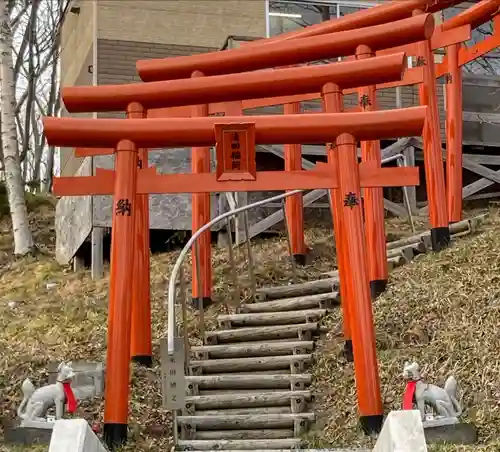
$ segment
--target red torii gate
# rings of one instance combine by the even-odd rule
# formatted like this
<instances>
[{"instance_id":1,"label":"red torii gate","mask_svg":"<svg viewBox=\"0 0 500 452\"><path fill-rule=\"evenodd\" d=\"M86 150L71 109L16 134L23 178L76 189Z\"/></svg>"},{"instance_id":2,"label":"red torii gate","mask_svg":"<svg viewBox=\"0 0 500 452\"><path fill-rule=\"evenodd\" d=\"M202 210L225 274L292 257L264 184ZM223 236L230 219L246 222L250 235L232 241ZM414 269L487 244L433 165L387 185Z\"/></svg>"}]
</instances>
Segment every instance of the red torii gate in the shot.
<instances>
[{"instance_id":1,"label":"red torii gate","mask_svg":"<svg viewBox=\"0 0 500 452\"><path fill-rule=\"evenodd\" d=\"M493 35L481 41L470 48L466 48L459 43L450 46L447 50L447 54L441 66L446 78L446 130L447 152L446 168L447 188L447 203L450 224L462 220L462 176L463 172L462 163L463 123L462 117L463 113L462 104L462 66L486 54L500 46L500 2L496 0L486 0L475 5L464 12L442 23L442 30L449 30L456 26L470 25L473 29L492 19L494 23Z\"/></svg>"},{"instance_id":2,"label":"red torii gate","mask_svg":"<svg viewBox=\"0 0 500 452\"><path fill-rule=\"evenodd\" d=\"M321 58L321 45L318 36L293 40L293 49L289 42L277 39L259 45L245 46L228 51L175 58L139 61L137 67L139 74L143 80L148 81L164 79L175 79L189 77L193 70L206 75L257 70L267 66L276 65L297 64L295 55L307 52L308 60L316 60ZM446 246L450 239L446 205L439 201L445 198L445 187L440 144L439 127L435 121L439 119L436 93L434 64L423 67L422 74L425 88L422 92L421 103L430 107L430 127L426 128L424 133L426 174L429 197L432 241L434 250L438 250ZM417 47L427 55L432 55L432 44L429 40L434 30L434 22L432 16L416 10L412 20L420 19L425 31L421 39L401 41L410 36L409 30L414 23L409 19L399 20L393 31L386 25L374 25L363 29L342 31L332 35L331 40L338 40L337 52L328 56L352 55L360 50L352 48L352 43L361 43L372 54L385 48L399 46L408 46L421 40ZM370 279L372 283L372 293L375 297L384 290L387 282L387 270L384 227L379 222L384 215L383 198L380 190L366 190L365 208L367 235L370 245ZM296 255L302 255L305 249L301 217L287 215L292 241L292 252ZM300 162L300 149L296 147L285 152L285 168L300 169L292 162ZM377 143L366 144L362 145L365 150L362 158L380 160ZM287 202L289 213L302 212L299 194ZM470 28L451 33L445 37L457 43L456 36L470 35ZM318 40L318 46L313 49L307 47L306 41L312 43L314 39ZM205 223L210 220L209 212L204 212ZM296 105L296 102L285 102L282 98L284 105ZM210 279L207 272L204 279ZM385 35L376 33L384 31ZM209 167L206 161L204 166Z\"/></svg>"},{"instance_id":3,"label":"red torii gate","mask_svg":"<svg viewBox=\"0 0 500 452\"><path fill-rule=\"evenodd\" d=\"M285 42L254 49L234 58L232 53L225 57L226 52L204 55L204 64L196 63L193 68L218 74L248 70L257 70L249 73L234 73L229 76L201 77L199 70L187 93L185 80L174 80L167 82L153 82L142 84L65 88L62 95L68 112L113 111L124 111L130 102L137 101L147 110L193 104L201 98L208 104L261 97L272 91L280 96L295 95L320 90L322 85L328 81L347 89L365 85L391 82L401 76L394 76L382 79L378 78L388 68L377 65L378 57L364 66L371 77L360 74L351 80L349 72L344 72L344 77L319 79L313 74L326 74L323 69L299 79L297 74L305 74L305 68L293 68L282 74L279 70L260 70L274 65L297 64L322 58L329 58L356 53L359 42L376 52L391 46L402 46L430 38L434 29L434 20L431 14L424 14L419 17L408 18L395 23L393 27L379 25L364 29L339 32L333 35L321 35L297 40L292 44ZM376 226L377 235L368 231L371 252L369 260L376 264L371 265L370 277L373 282L375 296L385 288L387 277L385 249L385 238L383 226ZM203 293L199 295L197 277L193 281L193 296L208 301L211 296L210 234L206 233L200 240L200 274ZM209 194L193 197L193 231L197 230L210 219ZM193 172L209 171L209 153L198 147L193 153ZM303 249L303 235L297 240L301 227L297 218L289 218L291 232L295 255L300 255ZM367 213L367 228L376 223L370 212L377 211L378 220L383 214L382 198L378 196L376 205ZM435 45L442 45L443 40L457 41L457 32L449 32L443 37L434 41ZM300 155L287 155L286 164L291 156L300 161ZM208 107L203 107L204 116L209 113ZM79 155L89 155L93 153L79 151ZM199 115L202 107L194 107ZM334 71L338 64L328 66ZM294 211L302 210L296 204ZM296 200L289 200L288 205L292 204ZM352 66L353 70L361 66Z\"/></svg>"},{"instance_id":4,"label":"red torii gate","mask_svg":"<svg viewBox=\"0 0 500 452\"><path fill-rule=\"evenodd\" d=\"M379 418L377 414L373 415L374 419L371 414L363 416L363 414L374 410L370 408L376 405L377 396L373 397L374 394L373 391L362 394L363 387L366 390L371 385L367 385L367 381L361 382L363 381L358 381L357 377L358 390L360 397L360 411L363 417L365 417L365 420L375 419ZM359 176L363 182L363 186L370 187L370 186L377 187L382 186L376 184L380 184L379 176L377 176L377 172L376 168L372 167L369 165L361 164L360 169L361 175ZM134 144L129 142L123 141L123 138L119 138L120 145L118 148L119 152L117 158L117 164L120 160L122 161L121 165L123 168L128 160L119 156L122 154L127 155L135 153L134 146L142 145L140 139L136 135L138 142ZM343 148L346 150L345 155L352 155L353 141L352 137L347 136L350 134L342 134L337 141L337 149ZM114 423L112 422L108 422L108 438L123 439L122 435L123 431L123 422L118 422ZM105 179L107 179L107 184L109 185L111 180L111 188L113 185L118 188L120 186L119 179L121 179L123 186L123 175L120 177L118 177L119 172L118 164L116 169L117 173L116 181L112 176L110 179L110 173L105 173L108 175L103 175L105 174L102 170L98 172L96 177L99 177L103 184L105 184ZM374 25L367 23L367 21L374 20L377 14L382 12L382 9L374 8L372 10L373 14L372 16L368 15L357 15L359 22L358 26L362 22L366 25ZM404 18L405 13L401 8L402 2L398 4L393 4L383 5L386 6L385 12L390 12L394 14L402 14ZM116 136L110 135L101 135L100 138L107 144L101 146L112 147L117 144ZM136 182L140 185L139 186L137 193L145 194L150 192L144 191L149 187L147 185L142 187L142 193L141 190L141 177L144 179L144 176L141 175L142 171L147 171L145 168L144 170L139 170L138 180L134 181L134 177L131 178L132 185ZM315 189L319 183L318 181L315 185L310 181L308 183L313 185L307 185L305 178L301 178L301 176L297 174L288 174L294 177L298 176L297 182L304 184L303 187L306 188L310 186ZM132 217L132 213L128 211L128 207L132 207L126 203L122 202L121 204L117 202L117 207L120 207L119 212L121 212L121 215L126 215L128 218L128 212ZM353 343L359 343L360 335L359 329L361 325L357 325L354 321L353 328ZM410 2L405 2L405 7L408 8L410 3L415 8L424 6L430 3L426 1L421 1L413 0ZM156 184L161 183L158 187L163 190L167 188L172 185L172 180L168 181L168 184L166 180L161 181L157 178L163 176L155 176ZM110 311L115 312L123 314L126 313L126 307L122 306L118 307L110 303ZM420 134L413 129L413 133L411 130L412 127L415 127L415 123L411 123L411 121L406 124L408 128L403 135L416 135ZM355 203L351 206L344 206L344 210L346 210L345 207L352 207L352 211L355 212L359 211L358 205L355 202L355 198L349 195L349 203ZM358 139L366 139L366 140L383 138L383 136L375 137L368 134L363 135L361 131ZM215 186L211 185L215 182L209 178L205 182L206 185L204 185L205 189L213 190ZM237 187L231 186L228 182L224 182L214 181L219 183L225 184L226 190L237 191ZM115 332L119 330L119 326L110 319L110 330L115 331ZM119 297L114 290L115 285L112 284L110 296L110 300ZM330 178L327 180L333 181L331 185L323 185L324 188L337 188L333 184L333 182L336 182L331 174L329 174ZM113 413L115 414L120 412L122 414L114 417L117 419L121 417L123 420L123 403L120 403L121 409L119 409ZM71 143L75 143L70 139L77 139L74 137L69 138L62 135L58 137L63 143L66 138ZM398 185L412 185L409 180L404 181L399 179ZM358 368L359 359L356 357L361 356L361 351L356 352L356 345L355 350L356 363L357 363L356 367ZM357 288L353 291L356 296L363 293L363 288ZM203 124L198 126L202 127L199 129L203 136L206 132L205 129L207 124ZM256 181L258 178L262 182L266 182L266 175L261 178L258 172L256 175ZM277 131L272 129L262 129L268 131L265 133L270 133L270 136L273 136L273 133L277 134ZM130 224L128 225L129 229L124 229L123 227L124 225L122 220L122 229L121 227L122 233L127 232L130 234ZM247 126L243 126L242 133L249 133L244 131L252 128L252 126L248 125ZM185 188L191 188L188 186L192 185L193 181L188 182L188 184L184 178L184 183L186 183ZM115 261L117 259L117 255L115 252L116 248L112 252L112 257ZM342 26L347 26L346 23L348 22L340 20L342 21L336 21ZM316 176L319 182L320 173L324 170L320 168ZM339 187L347 185L345 180L343 185L340 180L338 182ZM359 311L359 310L362 303L359 299L355 302L361 303L355 310ZM122 127L128 128L130 123L126 125L123 124L123 120L117 120L122 122ZM372 125L367 123L363 125L371 127L378 122L376 121ZM115 367L117 367L121 360L117 359L115 363ZM337 132L335 133L340 133L340 130L333 130L335 131L330 130L330 133ZM123 289L123 278L121 278L120 281L121 288ZM394 131L391 131L391 137L397 136ZM95 142L91 144L86 143L85 145L92 146L96 146ZM118 221L113 225L116 226L116 230L120 229L118 226ZM132 116L133 110L132 108L129 108L130 116ZM345 176L341 170L339 177L341 180L343 175ZM352 232L350 229L348 232L350 235L349 236L352 240ZM272 178L270 176L269 179L272 179L274 184L275 176L276 172ZM367 365L359 364L359 366L364 367L370 367ZM387 181L394 183L396 179L392 179ZM303 35L299 36L301 32L295 34L298 38ZM232 121L238 118L226 118ZM164 142L163 145L172 146L172 145ZM126 413L125 415L125 432L126 430ZM244 191L251 191L251 189L245 188ZM445 2L440 2L441 8ZM371 116L372 121L377 116ZM400 118L393 117L392 120L396 120ZM90 182L95 185L95 179ZM284 183L284 187L279 189L286 189L285 182ZM352 115L357 113L349 113L346 115ZM316 34L319 27L316 31L310 34ZM125 257L127 255L122 253L121 256ZM112 278L115 273L112 269ZM417 111L414 109L407 109L411 111ZM371 115L371 113L363 113L366 115ZM348 131L352 132L352 129L347 128ZM193 176L191 175L178 175L180 176ZM258 191L262 190L262 188L256 188ZM116 351L120 348L114 347L115 351ZM112 418L114 415L110 417L108 415L108 420ZM388 169L378 170L383 172ZM183 179L182 177L179 180L179 184ZM124 197L114 201L118 201L121 199L125 199ZM117 189L115 195L119 194ZM352 192L355 197L357 193ZM314 141L318 141L318 138L315 138ZM111 193L110 191L106 191L107 194ZM307 29L305 33L310 33ZM410 120L407 116L405 120ZM309 116L318 116L316 115L306 115ZM297 120L301 118L299 118L292 118ZM315 130L319 132L320 128ZM128 164L128 168L130 169L130 164ZM123 389L123 380L121 386ZM348 277L352 278L353 274ZM118 291L123 294L122 290ZM115 347L116 345L116 336L115 339ZM377 20L381 20L379 16ZM145 122L149 122L149 120L147 121L141 120ZM384 132L388 132L386 128ZM125 173L122 169L121 173ZM176 189L178 190L181 188L177 187ZM351 195L351 191L347 194ZM365 297L361 296L361 300ZM123 364L123 360L122 358L121 364ZM362 380L361 376L358 380ZM357 230L358 234L361 231ZM382 124L380 123L377 125L379 126ZM68 145L74 145L72 144L65 144ZM292 188L298 188L296 187L289 187ZM129 104L128 107L132 107ZM103 121L102 119L97 121ZM331 140L331 134L329 139ZM394 169L390 170L394 172ZM83 194L89 194L88 192ZM357 264L353 266L357 267ZM123 349L120 351L123 353ZM116 392L116 386L115 388L115 394ZM299 115L302 116L307 116L305 115ZM137 121L135 120L129 120L132 121ZM428 9L427 11L432 11ZM268 44L264 42L263 44ZM334 119L333 117L329 119ZM73 122L73 127L75 124ZM268 187L264 189L269 189ZM191 189L187 191L192 191ZM118 217L116 220L120 219ZM126 321L126 316L124 318ZM128 357L126 359L128 362ZM113 241L116 243L116 240ZM355 16L354 14L351 16ZM378 173L379 175L382 173ZM82 180L86 178L82 178ZM247 48L247 46L244 47ZM136 113L139 114L139 112ZM115 271L118 272L118 270ZM369 400L369 402L366 401ZM449 2L452 3L454 2ZM352 21L351 24L352 26ZM321 24L324 25L326 24ZM268 40L271 41L273 40ZM383 112L386 113L388 112ZM274 117L269 117L272 118ZM423 123L423 118L422 121ZM78 124L81 125L83 124ZM274 135L277 136L279 135ZM128 173L131 174L133 173ZM287 178L288 180L288 175ZM358 185L359 187L359 182ZM82 193L77 193L80 194ZM134 198L129 198L132 199ZM123 365L122 368L123 370Z\"/></svg>"},{"instance_id":5,"label":"red torii gate","mask_svg":"<svg viewBox=\"0 0 500 452\"><path fill-rule=\"evenodd\" d=\"M475 28L491 19L495 19L495 32L493 36L467 49L460 46L460 42L471 38L470 36L441 45L430 44L433 50L442 47L448 47L448 53L452 59L449 63L445 62L436 65L435 77L447 76L447 100L448 104L446 125L449 158L447 158L447 188L448 222L455 222L461 219L462 210L461 179L462 181L461 150L462 134L461 119L461 74L460 67L500 46L500 35L498 23L499 4L497 0L484 0L465 11L441 24L439 28L443 33L436 33L431 40L437 39L440 34L445 35L447 31L457 31L469 27ZM248 49L261 45L293 39L319 35L324 33L348 30L353 28L371 26L406 17L414 10L422 9L428 12L435 12L454 5L461 1L437 1L414 0L403 2L393 2L348 15L338 20L327 22L265 40L248 43L243 48ZM138 61L138 68L143 70L142 80L155 79L169 60ZM245 108L269 105L269 99L263 99ZM295 101L308 100L321 97L319 95L313 96L295 96ZM274 104L287 104L292 98L274 99ZM412 55L417 55L416 51L410 50L411 44L401 49ZM427 98L427 89L422 87L420 91L423 99ZM432 205L430 205L431 218L437 216L432 214ZM214 104L211 113L218 108ZM429 98L432 104L432 91ZM380 50L377 54L384 53Z\"/></svg>"},{"instance_id":6,"label":"red torii gate","mask_svg":"<svg viewBox=\"0 0 500 452\"><path fill-rule=\"evenodd\" d=\"M116 149L115 171L98 169L95 176L54 178L54 193L59 196L112 194L114 211L108 333L108 349L105 404L105 437L109 445L126 441L127 424L132 292L136 206L134 201L137 194L194 192L247 191L330 188L342 193L342 216L344 239L350 251L349 266L344 268L352 295L351 320L360 419L367 430L377 430L383 422L370 294L366 265L366 253L360 199L361 187L405 186L418 185L418 170L414 168L377 168L374 164L363 163L358 166L354 143L356 139L368 140L421 134L427 111L426 106L406 109L378 112L253 117L251 123L241 124L241 117L214 118L166 119L102 119L44 118L44 129L49 144L59 146L84 146ZM226 145L225 133L234 133L236 127L239 133L242 153L240 170L235 172L219 160L219 173L157 175L152 168L138 168L137 149L169 146L208 146L216 143L216 128L225 137L217 142L218 149L231 161L231 146ZM348 145L338 155L340 172L330 164L321 164L316 171L283 171L255 172L244 163L256 152L252 144L246 150L243 145L253 133L256 143L294 143L335 142L336 136L338 147ZM255 180L220 180L222 175L229 174L234 179L243 173Z\"/></svg>"},{"instance_id":7,"label":"red torii gate","mask_svg":"<svg viewBox=\"0 0 500 452\"><path fill-rule=\"evenodd\" d=\"M159 105L177 105L191 102L199 96L203 96L210 101L231 101L238 99L258 96L270 89L279 94L295 92L308 92L321 89L324 84L332 81L343 87L359 86L371 82L383 82L400 78L405 64L404 52L375 58L368 62L356 61L305 67L208 77L130 85L109 85L94 87L76 87L64 88L62 95L65 103L70 111L97 111L126 110L129 118L142 117L149 108ZM149 364L151 360L151 338L149 322L149 285L136 284L134 288L134 309L132 335L132 358L143 364ZM137 221L136 232L138 245L140 249L135 258L137 271L134 277L146 283L149 273L148 235L149 229L147 195L138 195L138 205L137 210L141 219ZM109 154L112 149L90 149L85 149L84 155ZM140 159L143 166L147 168L147 149L140 149ZM201 282L211 290L211 278L203 278ZM198 294L194 292L192 297L199 298ZM208 246L199 251L206 252ZM211 268L211 260L207 263Z\"/></svg>"},{"instance_id":8,"label":"red torii gate","mask_svg":"<svg viewBox=\"0 0 500 452\"><path fill-rule=\"evenodd\" d=\"M70 112L111 111L127 111L132 103L144 113L160 107L177 107L195 102L202 97L206 103L229 102L265 96L270 90L280 96L319 91L324 84L331 81L346 90L371 83L376 84L386 83L400 78L406 66L403 53L379 56L368 61L354 61L325 65L273 70L262 70L253 72L178 80L125 85L108 85L93 87L64 87L62 94L66 109ZM428 38L432 34L434 23L432 15L422 15L421 17L409 18L398 22L396 27L378 26L365 30L343 32L333 36L318 36L297 41L293 47L281 46L275 53L293 63L299 63L322 57L333 57L348 53L354 53L361 39L369 44L376 50L387 47L387 42L398 46ZM198 294L199 287L196 275L193 279L193 298L207 302L211 295L211 267L209 234L204 234L200 242L200 273L203 293ZM142 330L138 327L132 330L132 358L147 365L151 351L150 335L134 333ZM193 230L197 230L210 219L208 194L195 194L193 201ZM134 291L139 292L134 303L142 320L137 325L146 322L150 315L147 289L136 287ZM385 237L370 237L370 249L377 253L377 260L385 263ZM208 165L208 153L196 148L192 158L202 167ZM147 217L138 223L138 242L146 245ZM149 263L146 251L137 254L137 268L146 273ZM96 155L110 152L110 150L80 150L79 155ZM253 62L254 67L264 68L269 63L266 59L260 62ZM147 162L146 151L141 150L141 162ZM448 33L449 40L454 33ZM198 273L194 267L193 276ZM344 247L339 243L339 251ZM148 331L144 325L143 331ZM382 279L375 277L375 281Z\"/></svg>"}]
</instances>

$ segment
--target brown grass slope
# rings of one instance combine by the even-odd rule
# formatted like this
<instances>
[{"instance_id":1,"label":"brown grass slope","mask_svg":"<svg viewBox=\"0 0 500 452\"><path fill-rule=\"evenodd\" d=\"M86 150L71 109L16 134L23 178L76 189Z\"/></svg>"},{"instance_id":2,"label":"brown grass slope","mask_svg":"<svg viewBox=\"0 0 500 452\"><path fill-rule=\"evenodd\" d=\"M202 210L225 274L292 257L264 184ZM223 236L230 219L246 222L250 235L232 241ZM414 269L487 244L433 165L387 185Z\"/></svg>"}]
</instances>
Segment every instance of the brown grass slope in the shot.
<instances>
[{"instance_id":1,"label":"brown grass slope","mask_svg":"<svg viewBox=\"0 0 500 452\"><path fill-rule=\"evenodd\" d=\"M498 353L500 346L495 327L500 317L495 315L500 305L495 296L500 292L499 256L500 240L494 232L500 227L500 216L493 212L487 231L472 238L463 239L451 249L438 255L424 256L416 262L393 273L391 289L375 305L384 397L387 408L398 407L403 386L399 376L404 358L414 357L425 365L431 379L441 383L448 373L455 372L464 390L469 415L481 428L482 445L491 445L500 428L499 417ZM74 273L58 265L53 258L53 208L51 202L31 214L32 225L43 252L34 257L17 260L10 259L11 240L8 221L0 222L0 416L12 417L21 395L21 381L28 376L38 385L45 384L47 363L65 359L105 360L108 277L100 281L92 281L88 271ZM323 342L315 369L316 385L323 393L318 405L323 427L309 435L312 446L327 443L336 445L366 443L355 427L355 393L352 368L339 358L339 345L333 340ZM155 361L155 367L149 370L134 368L131 379L131 402L130 415L131 441L127 449L139 452L162 449L171 445L171 416L161 406L159 363ZM283 237L253 242L259 286L291 283L290 265L286 257L287 244ZM157 357L159 339L166 335L165 290L168 277L179 251L151 256L151 285L154 347ZM311 280L333 269L335 254L330 231L319 228L308 228L307 239L315 254L315 263L298 271L299 280ZM230 273L227 254L222 248L214 251L216 297L222 303L210 309L205 318L213 319L218 312L232 311ZM102 407L100 403L85 403L75 415L83 416L92 423L101 421ZM242 249L237 253L240 282L248 290L247 270ZM199 342L196 316L190 311L188 331L193 344ZM392 221L387 229L398 235L409 235L408 225ZM339 324L338 313L326 320L336 332ZM0 451L41 450L34 448L0 447Z\"/></svg>"},{"instance_id":2,"label":"brown grass slope","mask_svg":"<svg viewBox=\"0 0 500 452\"><path fill-rule=\"evenodd\" d=\"M449 374L455 374L462 389L467 419L479 427L480 445L472 447L451 446L434 450L500 450L500 258L500 217L498 211L492 211L480 234L460 240L449 249L437 254L421 255L415 262L392 271L390 288L374 305L379 362L384 403L387 410L400 408L404 386L401 374L404 360L416 359L423 368L428 381L442 385ZM341 446L370 445L370 441L362 436L356 427L355 388L352 365L347 365L340 356L340 345L333 340L324 343L315 367L316 387L321 395L319 405L322 421L318 429L310 434L311 444L333 444ZM337 312L328 321L338 325L339 317Z\"/></svg>"}]
</instances>

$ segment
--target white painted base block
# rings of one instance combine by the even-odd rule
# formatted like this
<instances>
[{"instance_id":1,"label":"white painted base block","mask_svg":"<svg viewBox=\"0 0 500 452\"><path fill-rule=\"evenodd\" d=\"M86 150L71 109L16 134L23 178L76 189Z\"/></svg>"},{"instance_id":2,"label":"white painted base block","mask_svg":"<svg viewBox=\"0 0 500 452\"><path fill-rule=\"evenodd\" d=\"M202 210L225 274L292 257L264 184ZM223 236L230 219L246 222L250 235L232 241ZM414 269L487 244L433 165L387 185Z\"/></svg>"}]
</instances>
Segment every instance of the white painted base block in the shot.
<instances>
[{"instance_id":1,"label":"white painted base block","mask_svg":"<svg viewBox=\"0 0 500 452\"><path fill-rule=\"evenodd\" d=\"M87 421L83 419L63 419L55 422L49 448L49 452L106 452L106 450L90 427Z\"/></svg>"},{"instance_id":2,"label":"white painted base block","mask_svg":"<svg viewBox=\"0 0 500 452\"><path fill-rule=\"evenodd\" d=\"M390 412L385 421L384 425L372 452L427 452L427 448L423 426L419 410L404 410L402 411L394 411Z\"/></svg>"}]
</instances>

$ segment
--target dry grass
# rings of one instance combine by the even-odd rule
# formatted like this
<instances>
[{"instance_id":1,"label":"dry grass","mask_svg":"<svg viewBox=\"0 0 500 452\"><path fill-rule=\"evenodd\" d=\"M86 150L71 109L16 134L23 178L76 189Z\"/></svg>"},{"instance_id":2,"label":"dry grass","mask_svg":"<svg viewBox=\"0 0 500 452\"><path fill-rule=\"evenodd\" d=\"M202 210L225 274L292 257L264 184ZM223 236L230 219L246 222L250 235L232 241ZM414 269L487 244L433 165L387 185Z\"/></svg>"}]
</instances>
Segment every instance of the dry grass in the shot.
<instances>
[{"instance_id":1,"label":"dry grass","mask_svg":"<svg viewBox=\"0 0 500 452\"><path fill-rule=\"evenodd\" d=\"M500 290L498 274L500 238L495 237L495 228L500 226L500 216L494 214L488 225L489 231L470 239L464 239L452 249L438 255L425 256L416 262L393 273L391 289L375 304L384 399L388 408L398 407L403 387L399 376L404 358L414 357L424 365L432 380L441 382L449 372L456 373L464 388L469 417L481 427L481 443L491 445L499 429L498 359L495 355L495 347L500 350L495 328L498 318L495 314L500 305L494 298ZM50 207L44 206L44 213L32 215L38 241L45 243L43 255L17 260L9 259L11 243L6 222L1 223L0 260L0 414L11 417L20 399L20 384L29 375L37 385L45 383L47 363L66 359L105 360L108 278L92 282L88 271L75 273L56 264L51 255L54 241ZM351 445L365 443L355 426L355 394L352 368L338 357L339 345L332 339L324 343L315 368L316 386L325 393L320 403L324 427L310 435L311 444ZM131 441L126 450L148 451L171 446L171 416L161 406L159 364L156 360L153 370L134 368L131 379L131 400L130 415ZM253 241L258 285L288 284L292 281L290 264L286 257L287 244L283 237ZM151 257L151 288L153 321L154 355L158 357L158 341L166 335L165 290L168 277L179 250ZM312 227L307 229L307 239L315 258L312 265L298 270L298 280L311 280L334 268L335 256L331 231ZM217 313L232 311L230 267L225 250L216 249L214 253L215 269L215 296L221 303L208 310L207 319L214 319ZM84 417L91 423L102 421L102 404L83 404L75 415ZM239 254L237 270L247 297L250 288L244 255ZM409 225L391 219L388 223L388 232L397 236L411 235ZM193 343L199 342L197 318L190 310L188 332ZM339 323L338 313L326 320L336 331ZM44 448L5 448L0 451L38 451ZM405 309L393 309L399 304ZM418 223L419 230L426 226Z\"/></svg>"},{"instance_id":2,"label":"dry grass","mask_svg":"<svg viewBox=\"0 0 500 452\"><path fill-rule=\"evenodd\" d=\"M451 248L441 253L423 255L412 263L392 272L390 289L374 304L379 362L384 404L387 410L400 408L404 386L401 374L404 361L414 359L420 363L428 380L442 385L449 374L456 375L462 390L466 411L465 418L479 427L480 447L437 447L432 450L479 450L500 451L500 388L498 384L500 371L498 324L500 319L500 258L498 254L500 247L500 218L497 211L493 213L482 229L482 233L459 241ZM361 435L356 425L355 385L352 365L346 364L340 355L341 345L331 336L319 356L315 367L316 387L322 397L318 404L322 412L322 425L310 435L312 443L323 444L370 446L371 441ZM339 323L339 313L334 313L328 321L332 326Z\"/></svg>"},{"instance_id":3,"label":"dry grass","mask_svg":"<svg viewBox=\"0 0 500 452\"><path fill-rule=\"evenodd\" d=\"M74 273L68 268L59 266L53 258L53 210L44 206L43 211L31 215L36 237L46 252L35 256L16 260L10 258L12 243L7 220L1 223L3 260L0 265L0 347L3 351L0 357L0 412L2 416L13 417L21 396L20 387L23 379L29 376L37 386L46 383L46 367L52 361L84 359L90 361L105 361L108 275L101 281L91 281L89 271ZM161 408L159 363L151 370L134 368L131 379L131 407L130 412L131 442L127 450L146 451L169 446L171 442L171 415ZM266 240L255 240L254 247L257 266L256 276L260 285L285 284L292 281L290 264L286 257L287 243L282 237ZM158 356L159 339L166 336L165 291L168 277L179 254L179 250L151 257L151 294L154 344L154 355ZM210 308L205 316L210 326L218 313L231 311L231 273L226 250L214 249L215 297L221 303ZM331 262L334 255L330 231L312 228L307 232L310 243L324 243L313 267L297 270L299 280L305 280L332 269ZM102 421L102 403L87 403L80 406L76 416L84 416L90 423ZM241 285L248 297L250 285L246 269L246 261L243 248L236 255L238 262L237 267ZM188 311L188 333L192 343L199 343L198 319L193 312ZM189 264L186 274L189 278Z\"/></svg>"}]
</instances>

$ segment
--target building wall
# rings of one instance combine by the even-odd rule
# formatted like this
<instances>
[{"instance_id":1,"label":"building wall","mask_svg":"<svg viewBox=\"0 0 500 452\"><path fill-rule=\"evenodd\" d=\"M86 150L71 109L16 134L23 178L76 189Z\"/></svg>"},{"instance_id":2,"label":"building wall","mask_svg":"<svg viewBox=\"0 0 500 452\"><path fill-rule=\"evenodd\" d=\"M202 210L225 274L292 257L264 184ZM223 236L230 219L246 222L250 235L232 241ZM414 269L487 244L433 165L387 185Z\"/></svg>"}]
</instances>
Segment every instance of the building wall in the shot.
<instances>
[{"instance_id":1,"label":"building wall","mask_svg":"<svg viewBox=\"0 0 500 452\"><path fill-rule=\"evenodd\" d=\"M265 37L265 2L261 0L244 1L240 0L170 0L166 1L150 0L99 0L98 15L98 35L100 39L160 43L173 45L194 46L221 47L228 35L244 34L250 36Z\"/></svg>"},{"instance_id":2,"label":"building wall","mask_svg":"<svg viewBox=\"0 0 500 452\"><path fill-rule=\"evenodd\" d=\"M61 66L61 86L88 85L93 85L92 67L93 63L93 48L95 25L95 0L73 1L69 7L79 7L79 12L67 12L62 26L60 62ZM61 176L70 176L76 173L83 160L75 158L73 148L61 148L59 155L59 166ZM65 109L62 102L61 117L70 115ZM71 114L71 116L84 117L93 116L90 114Z\"/></svg>"},{"instance_id":3,"label":"building wall","mask_svg":"<svg viewBox=\"0 0 500 452\"><path fill-rule=\"evenodd\" d=\"M61 81L62 85L74 85L79 78L83 67L86 65L88 55L92 47L94 30L94 1L79 1L78 3L80 10L79 14L68 12L63 22L61 41Z\"/></svg>"},{"instance_id":4,"label":"building wall","mask_svg":"<svg viewBox=\"0 0 500 452\"><path fill-rule=\"evenodd\" d=\"M151 59L190 55L219 50L218 48L198 45L187 45L169 44L154 42L131 41L123 39L107 39L99 38L97 48L98 65L97 80L97 84L116 84L140 82L136 69L136 61L142 59Z\"/></svg>"}]
</instances>

